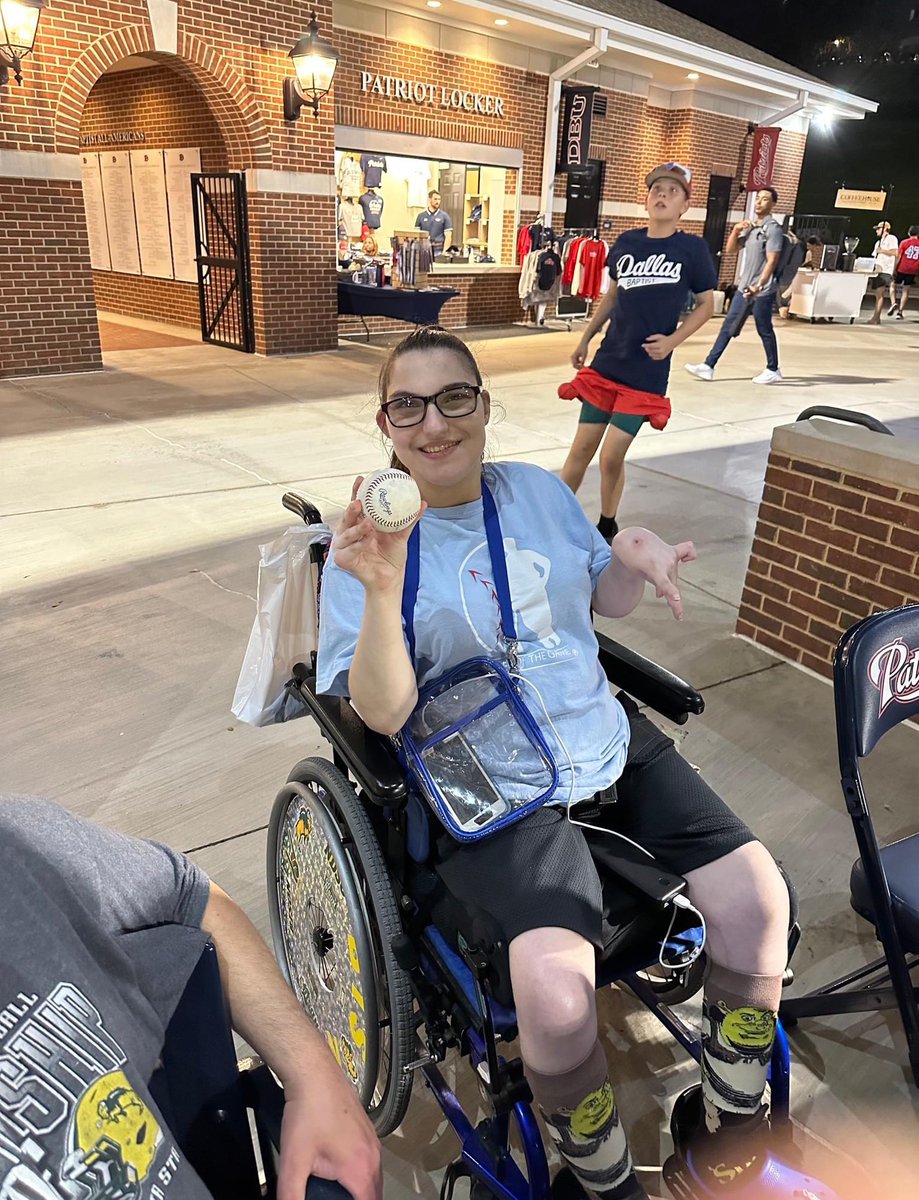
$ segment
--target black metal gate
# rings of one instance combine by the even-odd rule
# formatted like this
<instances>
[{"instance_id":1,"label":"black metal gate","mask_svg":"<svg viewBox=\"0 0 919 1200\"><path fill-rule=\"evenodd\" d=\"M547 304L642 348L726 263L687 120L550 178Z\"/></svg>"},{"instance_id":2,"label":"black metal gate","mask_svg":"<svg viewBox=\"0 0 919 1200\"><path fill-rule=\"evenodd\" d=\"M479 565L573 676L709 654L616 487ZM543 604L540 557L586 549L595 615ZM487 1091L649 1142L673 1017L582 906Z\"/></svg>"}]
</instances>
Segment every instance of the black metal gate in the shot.
<instances>
[{"instance_id":1,"label":"black metal gate","mask_svg":"<svg viewBox=\"0 0 919 1200\"><path fill-rule=\"evenodd\" d=\"M203 341L249 353L254 352L254 334L249 251L247 198L244 176L238 172L215 174L191 174L199 302Z\"/></svg>"}]
</instances>

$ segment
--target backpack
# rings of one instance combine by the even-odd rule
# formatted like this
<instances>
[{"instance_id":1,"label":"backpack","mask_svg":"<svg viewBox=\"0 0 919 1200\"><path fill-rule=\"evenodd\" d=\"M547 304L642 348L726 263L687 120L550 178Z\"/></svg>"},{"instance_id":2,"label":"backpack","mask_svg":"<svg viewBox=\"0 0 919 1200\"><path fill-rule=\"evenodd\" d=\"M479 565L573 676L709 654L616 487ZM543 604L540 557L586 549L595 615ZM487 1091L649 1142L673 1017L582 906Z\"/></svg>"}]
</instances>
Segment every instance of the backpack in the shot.
<instances>
[{"instance_id":1,"label":"backpack","mask_svg":"<svg viewBox=\"0 0 919 1200\"><path fill-rule=\"evenodd\" d=\"M806 256L806 246L792 233L784 230L782 247L778 262L772 276L779 281L787 271L796 270L802 265Z\"/></svg>"}]
</instances>

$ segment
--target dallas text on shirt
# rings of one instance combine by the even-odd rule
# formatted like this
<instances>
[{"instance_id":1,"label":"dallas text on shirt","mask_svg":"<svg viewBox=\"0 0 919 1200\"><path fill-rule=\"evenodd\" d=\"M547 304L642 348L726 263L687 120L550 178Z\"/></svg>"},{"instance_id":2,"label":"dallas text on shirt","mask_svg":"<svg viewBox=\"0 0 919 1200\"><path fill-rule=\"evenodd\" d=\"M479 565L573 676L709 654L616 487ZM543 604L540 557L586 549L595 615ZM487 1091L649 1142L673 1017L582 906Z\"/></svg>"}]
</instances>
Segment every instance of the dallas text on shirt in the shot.
<instances>
[{"instance_id":1,"label":"dallas text on shirt","mask_svg":"<svg viewBox=\"0 0 919 1200\"><path fill-rule=\"evenodd\" d=\"M670 284L679 282L682 276L682 262L671 262L663 252L636 263L632 254L622 255L616 262L617 284L624 289L653 284Z\"/></svg>"}]
</instances>

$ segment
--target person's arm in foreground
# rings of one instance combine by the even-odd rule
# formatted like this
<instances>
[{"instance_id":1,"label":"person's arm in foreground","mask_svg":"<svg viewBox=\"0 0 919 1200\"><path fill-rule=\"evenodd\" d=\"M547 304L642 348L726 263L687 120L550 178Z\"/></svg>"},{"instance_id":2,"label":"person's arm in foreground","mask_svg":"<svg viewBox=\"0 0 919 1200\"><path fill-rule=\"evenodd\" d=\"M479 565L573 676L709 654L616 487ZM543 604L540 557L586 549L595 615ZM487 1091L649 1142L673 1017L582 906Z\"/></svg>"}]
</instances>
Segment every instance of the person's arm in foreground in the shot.
<instances>
[{"instance_id":1,"label":"person's arm in foreground","mask_svg":"<svg viewBox=\"0 0 919 1200\"><path fill-rule=\"evenodd\" d=\"M577 346L571 356L571 365L577 369L581 369L585 365L590 342L595 335L606 323L610 319L615 305L618 287L614 279L610 284L608 291L604 294L593 308L593 313Z\"/></svg>"},{"instance_id":2,"label":"person's arm in foreground","mask_svg":"<svg viewBox=\"0 0 919 1200\"><path fill-rule=\"evenodd\" d=\"M661 360L669 356L675 348L703 326L712 317L714 310L714 292L711 290L695 295L696 304L692 311L686 315L673 334L651 334L643 344L643 349L653 360Z\"/></svg>"},{"instance_id":3,"label":"person's arm in foreground","mask_svg":"<svg viewBox=\"0 0 919 1200\"><path fill-rule=\"evenodd\" d=\"M613 618L626 616L634 610L642 598L646 583L652 583L658 598L665 598L677 620L683 619L683 608L678 583L679 563L694 561L697 556L693 542L684 542L671 547L651 531L638 527L631 527L620 531L611 543L612 559L600 576L593 593L592 606L597 615Z\"/></svg>"},{"instance_id":4,"label":"person's arm in foreground","mask_svg":"<svg viewBox=\"0 0 919 1200\"><path fill-rule=\"evenodd\" d=\"M358 1200L379 1200L382 1196L380 1145L369 1119L322 1038L284 981L267 946L243 910L213 882L201 924L216 946L224 990L228 1000L233 1028L247 1040L281 1080L285 1094L277 1200L303 1200L308 1178L313 1175L338 1182Z\"/></svg>"}]
</instances>

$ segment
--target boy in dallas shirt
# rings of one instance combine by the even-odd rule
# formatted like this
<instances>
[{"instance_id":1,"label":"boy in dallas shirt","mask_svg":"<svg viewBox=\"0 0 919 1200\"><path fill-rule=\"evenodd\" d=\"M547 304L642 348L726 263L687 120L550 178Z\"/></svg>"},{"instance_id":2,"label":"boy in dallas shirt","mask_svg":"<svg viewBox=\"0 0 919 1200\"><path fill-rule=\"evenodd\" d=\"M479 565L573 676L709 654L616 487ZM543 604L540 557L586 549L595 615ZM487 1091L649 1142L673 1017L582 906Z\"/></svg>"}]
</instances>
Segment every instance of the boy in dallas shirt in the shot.
<instances>
[{"instance_id":1,"label":"boy in dallas shirt","mask_svg":"<svg viewBox=\"0 0 919 1200\"><path fill-rule=\"evenodd\" d=\"M717 277L707 243L699 236L676 230L690 203L691 170L673 161L656 168L646 177L648 226L621 233L611 249L606 263L612 279L608 292L601 298L570 361L578 371L575 380L558 388L562 398L578 398L582 401L577 432L562 471L562 479L576 492L600 445L601 513L597 529L610 542L618 529L615 519L624 484L624 460L632 441L647 419L657 428L663 428L671 410L666 395L672 351L711 318ZM590 341L608 321L608 328L589 369L585 367ZM696 298L694 308L679 325L690 292Z\"/></svg>"}]
</instances>

